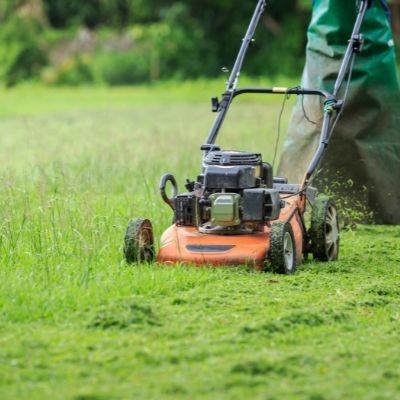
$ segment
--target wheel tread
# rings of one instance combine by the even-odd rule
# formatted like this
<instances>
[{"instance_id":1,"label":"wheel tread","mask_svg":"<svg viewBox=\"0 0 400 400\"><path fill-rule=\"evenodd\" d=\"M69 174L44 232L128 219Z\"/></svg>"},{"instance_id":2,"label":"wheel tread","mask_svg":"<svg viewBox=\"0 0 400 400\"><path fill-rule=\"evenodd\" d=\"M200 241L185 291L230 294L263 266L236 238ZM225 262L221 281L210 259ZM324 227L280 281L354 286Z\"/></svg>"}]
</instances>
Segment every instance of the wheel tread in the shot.
<instances>
[{"instance_id":1,"label":"wheel tread","mask_svg":"<svg viewBox=\"0 0 400 400\"><path fill-rule=\"evenodd\" d=\"M337 252L331 256L329 253L330 247L336 243L326 237L326 223L336 223L338 228L338 224L337 213L336 215L336 219L334 222L331 215L328 214L329 207L333 207L336 211L335 203L328 196L320 196L317 200L313 207L311 218L311 226L310 230L311 244L311 248L314 259L321 261L333 261L338 259L339 244L340 240L337 240Z\"/></svg>"},{"instance_id":2,"label":"wheel tread","mask_svg":"<svg viewBox=\"0 0 400 400\"><path fill-rule=\"evenodd\" d=\"M269 251L267 257L267 268L269 267L274 272L282 274L293 274L296 269L296 249L293 231L290 222L283 222L279 221L272 224L271 228L270 239L270 246ZM284 245L285 235L288 231L292 239L293 249L293 267L291 270L287 268L285 261L284 252Z\"/></svg>"},{"instance_id":3,"label":"wheel tread","mask_svg":"<svg viewBox=\"0 0 400 400\"><path fill-rule=\"evenodd\" d=\"M154 242L153 237L152 226L151 222L147 219L141 218L137 218L130 220L125 234L124 241L124 255L127 262L131 263L147 261L152 261L154 258ZM144 247L140 239L143 229L147 229L150 231L148 234L149 243L146 243Z\"/></svg>"}]
</instances>

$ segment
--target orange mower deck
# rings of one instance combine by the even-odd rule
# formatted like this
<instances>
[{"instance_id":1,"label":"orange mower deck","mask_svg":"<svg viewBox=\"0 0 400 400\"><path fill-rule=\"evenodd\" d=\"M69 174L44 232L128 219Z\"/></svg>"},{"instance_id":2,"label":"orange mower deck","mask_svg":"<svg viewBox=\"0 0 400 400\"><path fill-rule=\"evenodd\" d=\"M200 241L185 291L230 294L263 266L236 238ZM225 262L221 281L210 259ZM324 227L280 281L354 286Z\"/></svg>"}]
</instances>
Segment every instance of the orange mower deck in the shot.
<instances>
[{"instance_id":1,"label":"orange mower deck","mask_svg":"<svg viewBox=\"0 0 400 400\"><path fill-rule=\"evenodd\" d=\"M276 222L265 224L263 232L243 235L202 234L194 227L181 227L173 225L165 231L160 240L160 249L157 256L157 262L172 265L178 263L187 263L199 266L248 265L253 267L257 270L264 270L267 257L270 247L271 225L277 222L289 222L293 230L296 260L297 264L302 263L304 250L304 230L300 215L300 211L305 199L297 196L287 201L286 206L282 211L280 217Z\"/></svg>"}]
</instances>

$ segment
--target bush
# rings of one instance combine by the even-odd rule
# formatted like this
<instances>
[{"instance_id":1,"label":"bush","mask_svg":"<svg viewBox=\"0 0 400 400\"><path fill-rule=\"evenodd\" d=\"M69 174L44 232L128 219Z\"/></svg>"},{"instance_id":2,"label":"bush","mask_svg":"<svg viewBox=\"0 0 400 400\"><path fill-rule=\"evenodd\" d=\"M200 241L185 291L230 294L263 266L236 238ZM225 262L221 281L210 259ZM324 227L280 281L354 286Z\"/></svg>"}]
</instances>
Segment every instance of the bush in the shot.
<instances>
[{"instance_id":1,"label":"bush","mask_svg":"<svg viewBox=\"0 0 400 400\"><path fill-rule=\"evenodd\" d=\"M165 13L163 21L147 25L135 25L129 32L133 43L132 48L124 52L113 50L101 50L95 58L94 63L97 73L101 80L111 85L132 84L158 80L165 78L188 78L200 76L202 70L202 66L199 43L202 39L202 31L195 23L188 18L186 6L179 4L172 7Z\"/></svg>"},{"instance_id":2,"label":"bush","mask_svg":"<svg viewBox=\"0 0 400 400\"><path fill-rule=\"evenodd\" d=\"M149 61L147 56L139 51L131 52L119 52L113 51L111 52L101 53L94 59L95 69L101 81L113 86L116 85L126 85L140 83L149 81Z\"/></svg>"},{"instance_id":3,"label":"bush","mask_svg":"<svg viewBox=\"0 0 400 400\"><path fill-rule=\"evenodd\" d=\"M47 63L47 57L40 43L40 38L41 26L35 21L27 18L13 17L6 21L0 30L0 79L8 86L12 86L20 82L34 77Z\"/></svg>"},{"instance_id":4,"label":"bush","mask_svg":"<svg viewBox=\"0 0 400 400\"><path fill-rule=\"evenodd\" d=\"M70 58L66 60L58 66L56 67L45 70L42 76L43 82L50 84L69 85L73 86L95 82L95 76L93 70L91 57L87 55L78 55L78 56Z\"/></svg>"},{"instance_id":5,"label":"bush","mask_svg":"<svg viewBox=\"0 0 400 400\"><path fill-rule=\"evenodd\" d=\"M43 0L44 7L46 11L47 18L52 26L58 28L64 28L70 26L85 26L89 28L95 28L99 26L110 26L118 28L128 26L134 22L142 22L153 21L155 16L154 10L158 8L158 1L138 0L50 0Z\"/></svg>"},{"instance_id":6,"label":"bush","mask_svg":"<svg viewBox=\"0 0 400 400\"><path fill-rule=\"evenodd\" d=\"M149 38L154 45L153 54L153 59L157 59L161 61L160 66L160 73L158 78L162 78L173 75L177 75L176 71L180 71L185 78L196 77L202 74L204 65L204 58L202 52L204 42L204 32L200 25L190 15L188 6L182 3L176 3L165 11L163 15L163 23L150 25L148 34ZM209 53L206 58L207 62L211 62L212 58Z\"/></svg>"}]
</instances>

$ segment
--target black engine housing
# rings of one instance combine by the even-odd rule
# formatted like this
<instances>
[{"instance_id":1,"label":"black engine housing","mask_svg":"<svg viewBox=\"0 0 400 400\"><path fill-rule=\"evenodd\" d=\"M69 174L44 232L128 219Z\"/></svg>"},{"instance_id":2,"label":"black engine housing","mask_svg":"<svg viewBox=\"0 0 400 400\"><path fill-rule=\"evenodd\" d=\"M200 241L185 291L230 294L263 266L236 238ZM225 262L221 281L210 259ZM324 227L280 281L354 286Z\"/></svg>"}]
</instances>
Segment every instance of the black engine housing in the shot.
<instances>
[{"instance_id":1,"label":"black engine housing","mask_svg":"<svg viewBox=\"0 0 400 400\"><path fill-rule=\"evenodd\" d=\"M187 186L190 192L176 196L174 202L175 223L179 226L195 226L202 227L203 231L209 229L216 229L210 222L212 208L221 206L215 202L215 197L219 195L232 196L232 204L228 206L236 210L240 216L240 226L224 227L224 232L229 231L241 233L245 224L248 231L248 225L254 225L254 229L261 229L261 224L269 220L273 220L279 217L281 203L279 193L273 189L273 171L271 165L262 161L261 154L245 152L229 151L211 151L204 157L202 174L198 178L196 182L189 183Z\"/></svg>"},{"instance_id":2,"label":"black engine housing","mask_svg":"<svg viewBox=\"0 0 400 400\"><path fill-rule=\"evenodd\" d=\"M263 163L261 154L255 153L232 151L211 151L205 157L203 163L203 173L198 179L205 188L213 190L218 189L224 189L239 190L260 187L263 185L272 189L273 181L273 173L272 166L267 163Z\"/></svg>"}]
</instances>

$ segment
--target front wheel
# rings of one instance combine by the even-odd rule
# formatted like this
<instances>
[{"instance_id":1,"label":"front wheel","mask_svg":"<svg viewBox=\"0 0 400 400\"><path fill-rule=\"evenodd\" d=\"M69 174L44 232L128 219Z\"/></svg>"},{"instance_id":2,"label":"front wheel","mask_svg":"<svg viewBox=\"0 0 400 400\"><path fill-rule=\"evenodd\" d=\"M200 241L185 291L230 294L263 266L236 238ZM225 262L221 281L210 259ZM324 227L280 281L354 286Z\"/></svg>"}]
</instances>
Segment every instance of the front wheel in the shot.
<instances>
[{"instance_id":1,"label":"front wheel","mask_svg":"<svg viewBox=\"0 0 400 400\"><path fill-rule=\"evenodd\" d=\"M289 222L277 222L272 224L270 238L270 248L267 257L267 265L275 272L282 274L293 274L296 270L296 253L295 242L292 228Z\"/></svg>"},{"instance_id":2,"label":"front wheel","mask_svg":"<svg viewBox=\"0 0 400 400\"><path fill-rule=\"evenodd\" d=\"M124 254L125 258L128 263L143 262L150 262L154 260L154 242L152 224L148 219L138 218L130 220L124 238Z\"/></svg>"},{"instance_id":3,"label":"front wheel","mask_svg":"<svg viewBox=\"0 0 400 400\"><path fill-rule=\"evenodd\" d=\"M311 247L314 259L322 261L334 261L338 259L340 238L339 231L338 215L336 207L333 201L327 197L322 197L317 200L312 209L310 234L311 240Z\"/></svg>"}]
</instances>

